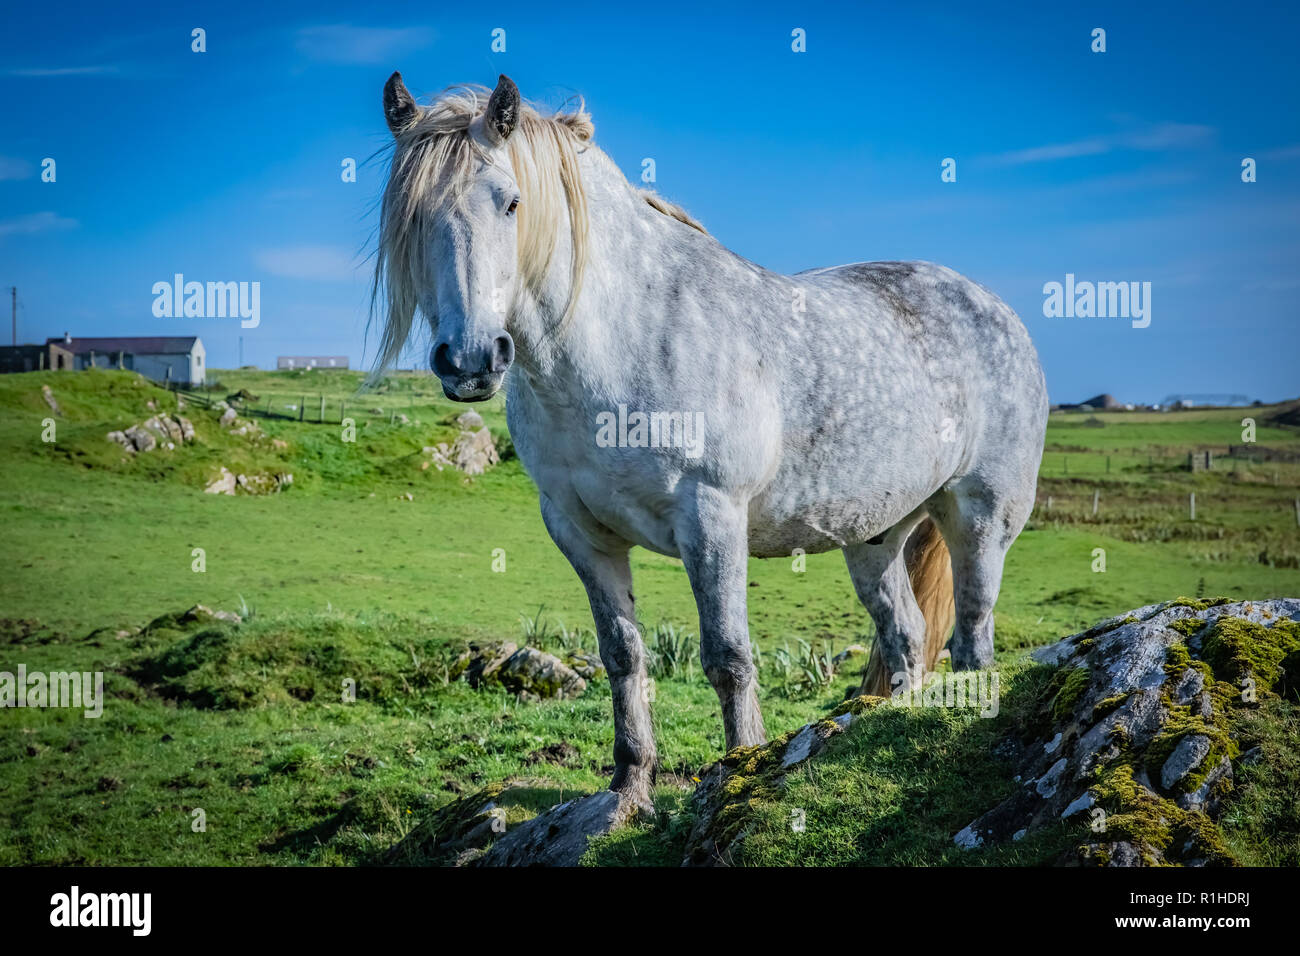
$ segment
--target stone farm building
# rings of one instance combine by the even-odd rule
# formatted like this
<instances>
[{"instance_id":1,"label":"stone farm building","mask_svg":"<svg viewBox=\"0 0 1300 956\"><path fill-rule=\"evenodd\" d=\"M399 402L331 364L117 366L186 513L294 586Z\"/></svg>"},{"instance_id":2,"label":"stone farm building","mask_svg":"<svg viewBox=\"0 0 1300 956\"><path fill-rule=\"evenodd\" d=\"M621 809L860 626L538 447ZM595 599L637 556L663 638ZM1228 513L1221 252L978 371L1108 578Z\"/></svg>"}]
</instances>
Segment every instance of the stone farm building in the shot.
<instances>
[{"instance_id":1,"label":"stone farm building","mask_svg":"<svg viewBox=\"0 0 1300 956\"><path fill-rule=\"evenodd\" d=\"M281 370L314 368L325 369L349 369L348 356L277 356L277 368Z\"/></svg>"},{"instance_id":2,"label":"stone farm building","mask_svg":"<svg viewBox=\"0 0 1300 956\"><path fill-rule=\"evenodd\" d=\"M196 336L91 337L72 337L66 333L63 338L47 338L45 368L82 370L93 366L99 368L121 368L135 371L155 381L189 385L203 384L205 377L205 350L200 338Z\"/></svg>"}]
</instances>

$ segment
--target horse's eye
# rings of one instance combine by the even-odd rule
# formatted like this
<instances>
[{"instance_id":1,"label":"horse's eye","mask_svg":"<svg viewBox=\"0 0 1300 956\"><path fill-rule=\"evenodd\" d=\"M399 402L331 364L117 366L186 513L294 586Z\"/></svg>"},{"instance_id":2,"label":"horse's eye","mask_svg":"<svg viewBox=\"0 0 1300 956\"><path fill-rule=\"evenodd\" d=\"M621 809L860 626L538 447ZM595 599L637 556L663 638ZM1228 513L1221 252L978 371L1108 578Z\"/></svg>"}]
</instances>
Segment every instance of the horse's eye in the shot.
<instances>
[{"instance_id":1,"label":"horse's eye","mask_svg":"<svg viewBox=\"0 0 1300 956\"><path fill-rule=\"evenodd\" d=\"M510 203L507 210L507 214L513 214L517 210L519 203L519 198L514 198Z\"/></svg>"}]
</instances>

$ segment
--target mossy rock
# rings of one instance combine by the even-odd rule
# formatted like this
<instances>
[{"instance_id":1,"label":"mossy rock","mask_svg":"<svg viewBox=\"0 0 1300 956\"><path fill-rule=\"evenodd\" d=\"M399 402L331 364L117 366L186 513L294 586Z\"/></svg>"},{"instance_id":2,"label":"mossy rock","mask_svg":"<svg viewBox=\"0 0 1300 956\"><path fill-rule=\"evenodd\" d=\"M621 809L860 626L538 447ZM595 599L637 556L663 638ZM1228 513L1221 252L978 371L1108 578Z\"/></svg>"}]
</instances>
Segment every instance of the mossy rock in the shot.
<instances>
[{"instance_id":1,"label":"mossy rock","mask_svg":"<svg viewBox=\"0 0 1300 956\"><path fill-rule=\"evenodd\" d=\"M1232 603L1227 599L1178 599L1118 616L1037 654L1057 667L1039 697L1038 720L1026 745L1021 777L1029 785L970 824L957 837L963 846L986 846L1031 832L1046 820L1089 821L1089 829L1081 829L1076 850L1063 854L1062 861L1092 865L1233 865L1239 859L1222 832L1217 816L1233 790L1234 763L1242 753L1240 726L1257 701L1291 691L1300 654L1300 601L1292 599Z\"/></svg>"}]
</instances>

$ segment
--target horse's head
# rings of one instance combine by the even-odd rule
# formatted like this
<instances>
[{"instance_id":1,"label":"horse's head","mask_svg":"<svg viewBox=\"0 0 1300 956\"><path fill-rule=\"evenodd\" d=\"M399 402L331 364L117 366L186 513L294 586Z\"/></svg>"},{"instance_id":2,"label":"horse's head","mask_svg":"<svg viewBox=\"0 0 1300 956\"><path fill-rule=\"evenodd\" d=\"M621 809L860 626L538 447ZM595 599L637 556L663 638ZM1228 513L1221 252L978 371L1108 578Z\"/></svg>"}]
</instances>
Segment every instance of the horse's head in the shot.
<instances>
[{"instance_id":1,"label":"horse's head","mask_svg":"<svg viewBox=\"0 0 1300 956\"><path fill-rule=\"evenodd\" d=\"M390 177L383 198L375 291L386 293L388 312L381 363L392 361L405 343L415 310L426 316L433 337L429 360L449 399L481 402L496 393L516 353L512 329L521 311L540 312L539 301L552 302L550 255L561 233L570 233L574 279L580 278L581 254L585 248L586 214L576 173L575 143L590 137L590 119L582 112L544 118L522 101L517 86L503 74L490 95L482 87L447 91L426 107L418 106L397 72L385 84L382 107L395 140ZM577 291L577 281L566 283L570 304Z\"/></svg>"},{"instance_id":2,"label":"horse's head","mask_svg":"<svg viewBox=\"0 0 1300 956\"><path fill-rule=\"evenodd\" d=\"M458 148L433 170L410 170L424 195L402 198L420 227L412 240L423 247L412 250L417 303L435 333L429 361L448 398L459 401L481 401L494 395L514 357L514 342L505 328L506 311L517 268L516 214L521 198L504 144L514 131L522 104L516 84L503 74L485 109L456 140L442 144ZM420 110L397 72L384 85L383 107L388 124L398 142L394 166L424 158L410 154L428 143L403 143L403 135L419 120ZM441 178L442 182L420 182L430 176Z\"/></svg>"}]
</instances>

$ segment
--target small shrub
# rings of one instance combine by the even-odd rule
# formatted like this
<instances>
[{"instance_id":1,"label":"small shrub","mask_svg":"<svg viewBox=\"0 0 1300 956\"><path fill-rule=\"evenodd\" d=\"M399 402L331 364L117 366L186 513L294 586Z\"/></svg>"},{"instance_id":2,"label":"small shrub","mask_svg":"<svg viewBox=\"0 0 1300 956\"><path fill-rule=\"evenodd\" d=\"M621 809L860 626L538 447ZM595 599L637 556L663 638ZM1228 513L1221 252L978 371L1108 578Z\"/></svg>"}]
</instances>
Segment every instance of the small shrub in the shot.
<instances>
[{"instance_id":1,"label":"small shrub","mask_svg":"<svg viewBox=\"0 0 1300 956\"><path fill-rule=\"evenodd\" d=\"M698 638L687 629L679 629L671 623L661 622L650 629L642 628L647 656L647 669L649 676L657 679L684 676L689 679L692 673L692 662L698 654Z\"/></svg>"}]
</instances>

